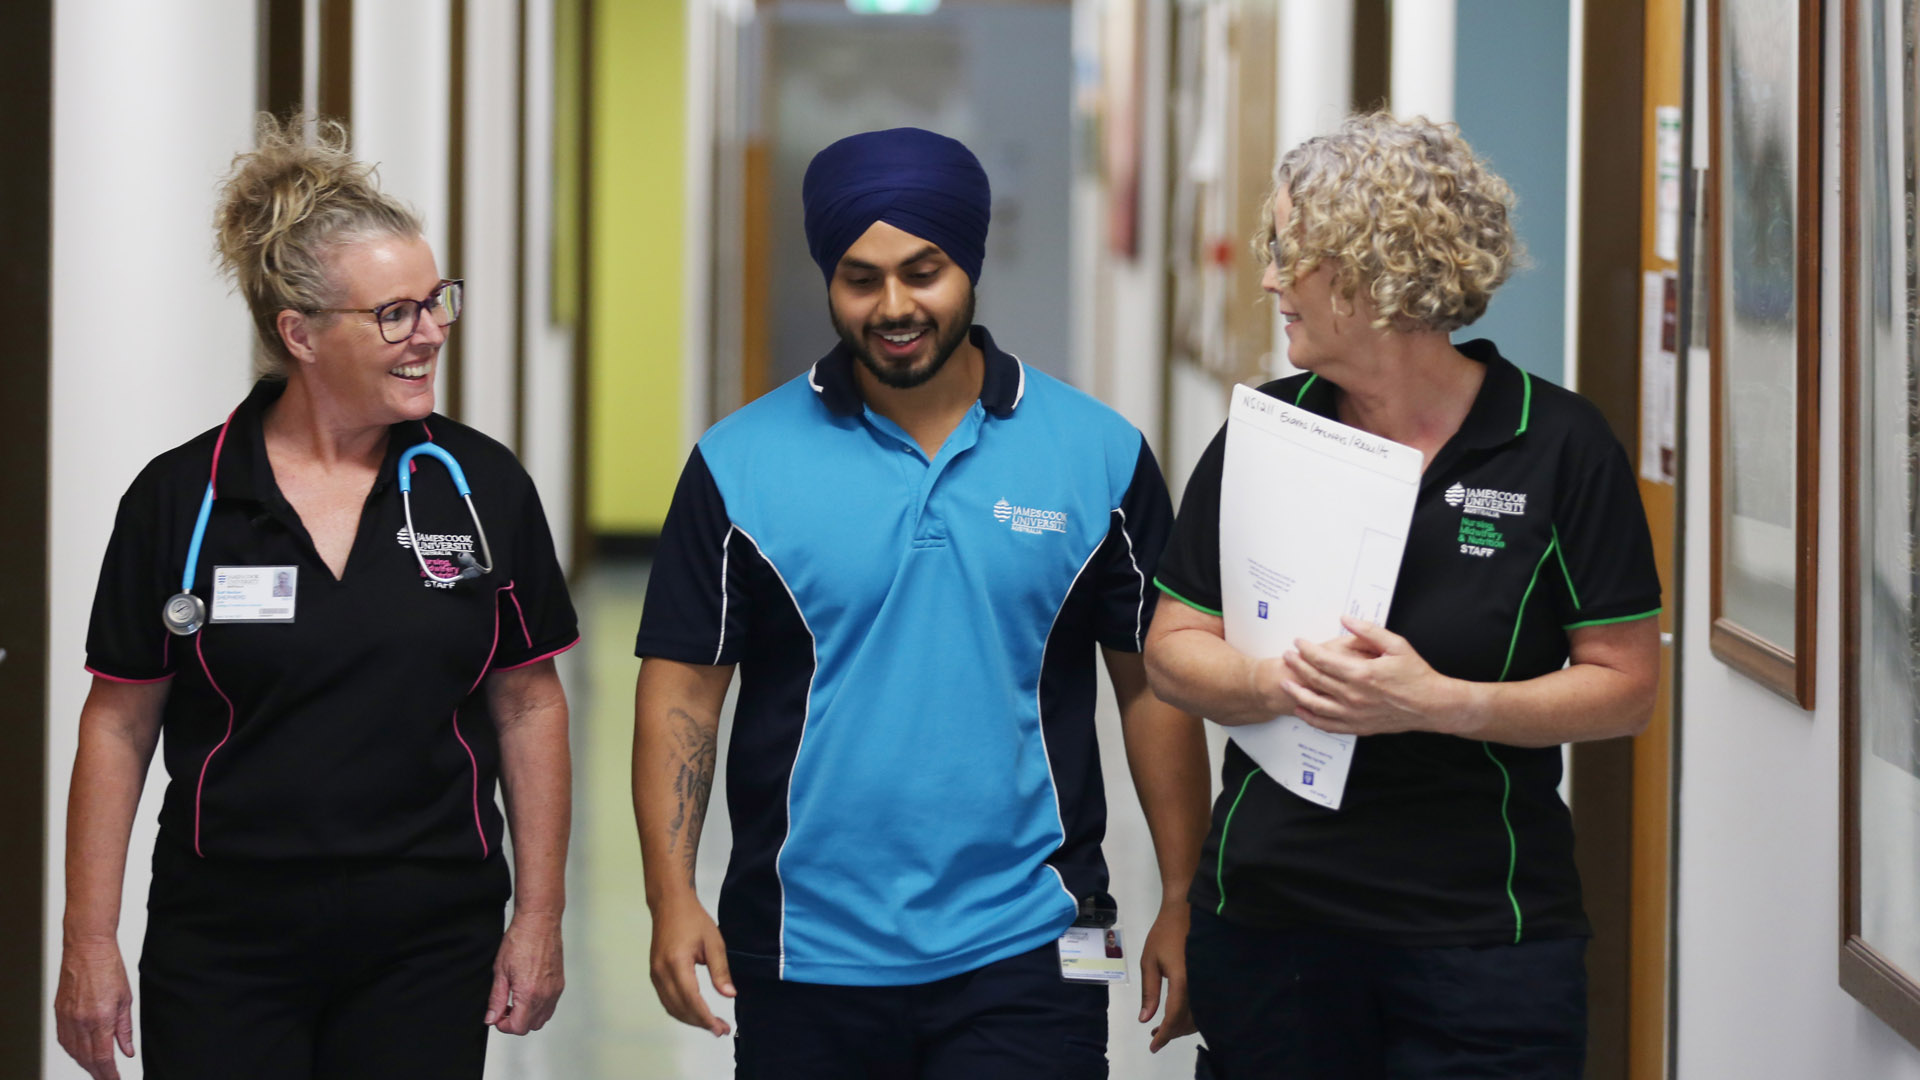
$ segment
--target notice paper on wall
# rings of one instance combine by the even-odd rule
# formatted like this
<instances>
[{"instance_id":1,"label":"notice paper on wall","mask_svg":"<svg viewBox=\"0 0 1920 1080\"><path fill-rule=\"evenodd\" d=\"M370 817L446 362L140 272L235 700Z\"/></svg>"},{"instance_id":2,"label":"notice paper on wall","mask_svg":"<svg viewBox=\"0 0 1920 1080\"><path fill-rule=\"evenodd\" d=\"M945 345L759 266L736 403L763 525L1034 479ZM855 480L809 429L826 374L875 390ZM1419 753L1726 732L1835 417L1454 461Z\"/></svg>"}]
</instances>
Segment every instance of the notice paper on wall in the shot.
<instances>
[{"instance_id":1,"label":"notice paper on wall","mask_svg":"<svg viewBox=\"0 0 1920 1080\"><path fill-rule=\"evenodd\" d=\"M1288 404L1246 386L1236 386L1231 405L1221 491L1220 542L1222 601L1226 640L1242 653L1259 658L1280 657L1300 638L1320 643L1343 635L1341 616L1352 615L1381 625L1387 620L1423 466L1420 452ZM1334 810L1340 806L1357 737L1324 732L1291 715L1231 729L1230 736L1271 778L1299 796Z\"/></svg>"},{"instance_id":2,"label":"notice paper on wall","mask_svg":"<svg viewBox=\"0 0 1920 1080\"><path fill-rule=\"evenodd\" d=\"M1656 270L1643 273L1639 471L1642 478L1672 485L1677 479L1677 415L1679 408L1677 384L1678 339L1677 330L1678 277L1673 270Z\"/></svg>"}]
</instances>

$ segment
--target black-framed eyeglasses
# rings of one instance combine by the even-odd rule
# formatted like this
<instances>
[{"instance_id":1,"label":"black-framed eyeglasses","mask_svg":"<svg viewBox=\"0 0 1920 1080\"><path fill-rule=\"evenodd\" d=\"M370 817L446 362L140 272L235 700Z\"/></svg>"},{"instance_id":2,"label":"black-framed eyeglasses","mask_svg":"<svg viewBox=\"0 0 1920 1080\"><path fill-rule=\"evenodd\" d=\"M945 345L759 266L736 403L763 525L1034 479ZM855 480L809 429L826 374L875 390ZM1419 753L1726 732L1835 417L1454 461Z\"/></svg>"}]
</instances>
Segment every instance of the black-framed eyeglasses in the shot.
<instances>
[{"instance_id":1,"label":"black-framed eyeglasses","mask_svg":"<svg viewBox=\"0 0 1920 1080\"><path fill-rule=\"evenodd\" d=\"M1281 251L1280 242L1277 236L1270 236L1266 242L1266 250L1270 263L1278 268L1281 264Z\"/></svg>"},{"instance_id":2,"label":"black-framed eyeglasses","mask_svg":"<svg viewBox=\"0 0 1920 1080\"><path fill-rule=\"evenodd\" d=\"M464 286L463 279L444 279L424 300L404 299L394 300L372 308L311 308L308 313L363 313L373 315L382 337L388 343L399 344L408 341L416 331L421 313L427 313L439 327L447 327L457 320L461 312Z\"/></svg>"}]
</instances>

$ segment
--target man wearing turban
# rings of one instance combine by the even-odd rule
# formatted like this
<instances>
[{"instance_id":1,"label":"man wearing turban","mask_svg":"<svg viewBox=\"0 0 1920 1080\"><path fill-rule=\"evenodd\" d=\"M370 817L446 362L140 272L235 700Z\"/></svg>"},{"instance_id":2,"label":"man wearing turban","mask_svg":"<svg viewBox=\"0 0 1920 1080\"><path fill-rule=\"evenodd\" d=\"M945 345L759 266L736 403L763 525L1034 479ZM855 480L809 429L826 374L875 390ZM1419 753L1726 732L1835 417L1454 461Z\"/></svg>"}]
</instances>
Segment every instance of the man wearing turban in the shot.
<instances>
[{"instance_id":1,"label":"man wearing turban","mask_svg":"<svg viewBox=\"0 0 1920 1080\"><path fill-rule=\"evenodd\" d=\"M1172 517L1159 467L1140 433L1099 402L1023 364L972 321L991 209L988 179L974 155L953 139L912 128L852 135L820 152L802 188L808 245L825 278L837 345L808 372L713 426L690 455L662 533L639 632L634 789L653 924L652 975L663 1004L676 1019L726 1035L696 983L696 963L737 1006L737 1077L1052 1080L1106 1076L1106 934L1116 917L1100 846L1106 816L1094 726L1096 652L1103 654L1120 706L1127 753L1155 843L1166 897L1141 947L1142 1022L1167 1005L1152 1047L1191 1030L1184 990L1185 895L1208 823L1206 753L1198 721L1154 699L1139 655L1156 596L1150 581ZM736 665L742 671L725 778L734 845L715 923L694 892L693 861L715 768L720 711Z\"/></svg>"}]
</instances>

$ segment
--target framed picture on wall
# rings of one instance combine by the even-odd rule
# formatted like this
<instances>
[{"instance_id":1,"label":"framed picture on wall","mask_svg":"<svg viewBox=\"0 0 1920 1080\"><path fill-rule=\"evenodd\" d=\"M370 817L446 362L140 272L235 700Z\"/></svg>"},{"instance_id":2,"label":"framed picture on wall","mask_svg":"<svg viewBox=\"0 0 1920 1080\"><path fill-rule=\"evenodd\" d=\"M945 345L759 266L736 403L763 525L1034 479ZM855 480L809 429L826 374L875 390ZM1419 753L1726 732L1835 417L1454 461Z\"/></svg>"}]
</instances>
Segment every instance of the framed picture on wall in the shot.
<instances>
[{"instance_id":1,"label":"framed picture on wall","mask_svg":"<svg viewBox=\"0 0 1920 1080\"><path fill-rule=\"evenodd\" d=\"M1813 705L1819 310L1821 0L1708 0L1709 104L1709 340L1711 351L1711 650L1720 659L1806 709Z\"/></svg>"},{"instance_id":2,"label":"framed picture on wall","mask_svg":"<svg viewBox=\"0 0 1920 1080\"><path fill-rule=\"evenodd\" d=\"M1906 44L1920 28L1920 0L1845 0L1842 141L1842 492L1842 890L1839 976L1842 986L1908 1039L1920 1046L1920 863L1912 856L1920 842L1920 578L1920 539L1915 516L1920 507L1920 339L1915 335L1916 289L1920 287L1920 246L1910 208L1918 196L1916 58Z\"/></svg>"}]
</instances>

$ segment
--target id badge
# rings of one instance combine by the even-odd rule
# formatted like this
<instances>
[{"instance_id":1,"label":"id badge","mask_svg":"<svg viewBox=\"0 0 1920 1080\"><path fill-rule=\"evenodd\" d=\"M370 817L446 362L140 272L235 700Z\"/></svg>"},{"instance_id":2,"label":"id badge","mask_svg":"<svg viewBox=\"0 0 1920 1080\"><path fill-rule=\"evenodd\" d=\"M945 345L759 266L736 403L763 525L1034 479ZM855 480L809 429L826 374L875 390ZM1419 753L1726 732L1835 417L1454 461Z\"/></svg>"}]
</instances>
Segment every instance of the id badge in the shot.
<instances>
[{"instance_id":1,"label":"id badge","mask_svg":"<svg viewBox=\"0 0 1920 1080\"><path fill-rule=\"evenodd\" d=\"M209 622L216 623L259 622L294 622L297 596L298 566L218 566L214 568Z\"/></svg>"},{"instance_id":2,"label":"id badge","mask_svg":"<svg viewBox=\"0 0 1920 1080\"><path fill-rule=\"evenodd\" d=\"M1126 983L1130 981L1123 948L1121 927L1115 925L1110 927L1074 926L1069 928L1058 941L1062 980L1071 982Z\"/></svg>"}]
</instances>

